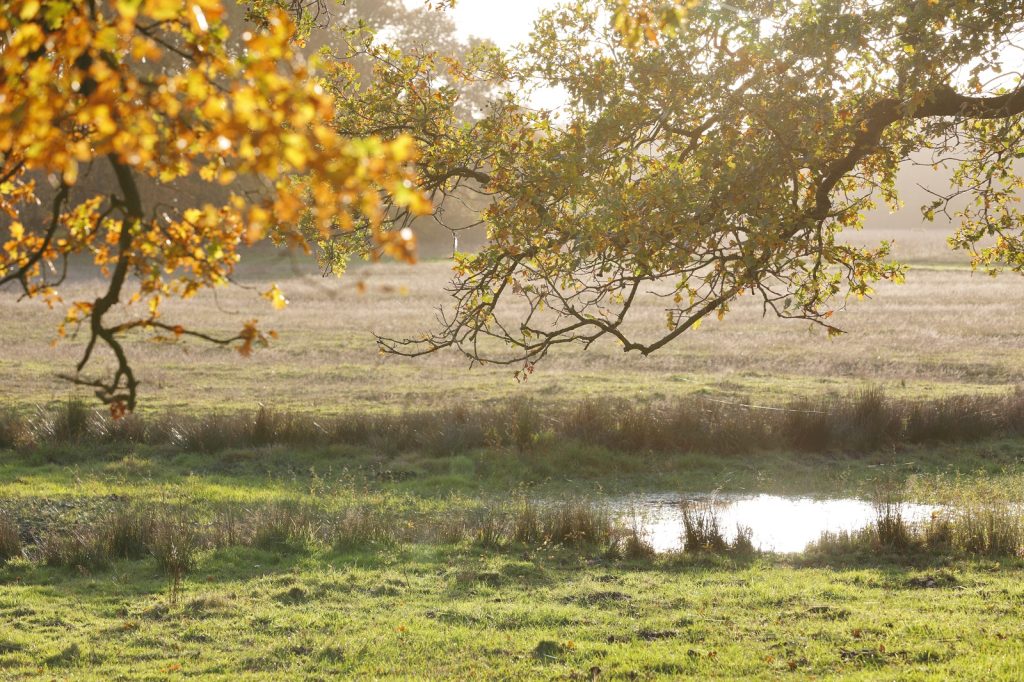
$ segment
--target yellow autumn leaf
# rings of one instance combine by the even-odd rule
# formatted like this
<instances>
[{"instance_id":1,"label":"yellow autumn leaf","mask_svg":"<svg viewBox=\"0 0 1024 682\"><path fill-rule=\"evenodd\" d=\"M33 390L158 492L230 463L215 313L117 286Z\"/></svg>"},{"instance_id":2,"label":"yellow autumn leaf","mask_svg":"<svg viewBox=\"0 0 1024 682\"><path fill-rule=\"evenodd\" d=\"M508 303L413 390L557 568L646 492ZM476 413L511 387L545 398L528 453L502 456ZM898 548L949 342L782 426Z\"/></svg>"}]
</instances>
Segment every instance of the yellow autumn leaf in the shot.
<instances>
[{"instance_id":1,"label":"yellow autumn leaf","mask_svg":"<svg viewBox=\"0 0 1024 682\"><path fill-rule=\"evenodd\" d=\"M19 13L19 18L24 21L27 21L33 18L38 12L40 8L40 4L39 0L27 0L22 6L21 10Z\"/></svg>"},{"instance_id":2,"label":"yellow autumn leaf","mask_svg":"<svg viewBox=\"0 0 1024 682\"><path fill-rule=\"evenodd\" d=\"M276 283L269 290L263 293L263 297L270 301L274 308L278 310L284 309L288 305L288 301L283 294Z\"/></svg>"}]
</instances>

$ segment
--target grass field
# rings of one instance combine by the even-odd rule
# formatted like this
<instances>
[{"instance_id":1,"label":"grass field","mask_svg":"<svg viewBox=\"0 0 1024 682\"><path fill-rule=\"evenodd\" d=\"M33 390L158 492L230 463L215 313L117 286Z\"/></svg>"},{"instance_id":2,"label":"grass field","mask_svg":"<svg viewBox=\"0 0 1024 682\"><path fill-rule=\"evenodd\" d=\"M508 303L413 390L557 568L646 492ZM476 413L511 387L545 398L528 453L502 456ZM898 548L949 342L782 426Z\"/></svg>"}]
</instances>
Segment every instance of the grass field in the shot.
<instances>
[{"instance_id":1,"label":"grass field","mask_svg":"<svg viewBox=\"0 0 1024 682\"><path fill-rule=\"evenodd\" d=\"M282 337L252 358L196 343L130 343L141 385L141 417L113 425L54 375L71 367L82 347L73 340L50 347L59 313L0 294L0 386L0 679L729 679L1020 679L1024 674L1024 570L1020 503L1024 498L1024 369L1023 279L977 275L950 259L932 233L911 232L900 246L914 267L905 286L881 286L874 301L853 302L835 317L850 333L832 341L803 325L764 319L750 300L651 358L623 355L610 343L581 354L560 351L522 385L505 369L473 368L450 354L413 361L379 357L370 331L408 335L427 328L449 268L445 262L358 267L342 280L318 278L306 264L258 252L239 278L248 285L257 271L272 271L292 304L276 314L252 291L236 287L187 305L168 304L165 319L228 332L257 316ZM963 508L953 530L936 523L886 541L881 519L871 534L827 538L803 555L777 555L729 548L651 555L637 531L602 507L608 496L644 491L712 491L896 498ZM638 325L660 326L661 309L646 302ZM90 280L78 278L65 293L89 297ZM530 499L557 501L552 511L531 511ZM939 530L961 539L942 544Z\"/></svg>"},{"instance_id":2,"label":"grass field","mask_svg":"<svg viewBox=\"0 0 1024 682\"><path fill-rule=\"evenodd\" d=\"M442 289L450 273L448 263L436 260L415 267L388 265L355 267L344 279L318 277L307 259L259 252L239 274L242 284L266 286L268 270L292 302L286 310L276 313L254 290L232 287L193 302L166 304L165 322L187 321L195 329L235 333L247 319L257 318L282 336L270 348L247 359L230 350L192 342L157 344L141 340L128 344L141 382L141 410L228 410L265 404L275 408L322 412L418 410L437 407L439 400L451 405L473 405L515 396L559 404L585 397L611 397L655 401L697 393L726 398L776 402L875 385L894 395L919 396L996 392L1024 381L1024 317L1019 314L1024 278L1007 275L996 278L970 272L959 255L944 252L941 234L908 232L913 239L906 258L913 268L904 286L881 285L873 301L852 301L834 319L848 334L831 340L805 323L763 318L755 300L743 300L723 322L711 321L650 358L623 354L613 342L598 344L587 353L559 348L525 384L516 384L509 368L475 367L450 352L412 361L378 355L372 333L411 337L431 328L434 308L446 302ZM90 394L74 391L55 374L71 371L82 350L81 342L67 341L51 346L62 313L0 293L0 319L10 321L0 328L0 382L6 389L6 403L27 406ZM655 334L663 325L662 303L644 299L636 325ZM65 287L66 298L93 298L95 286L84 280ZM854 236L869 242L884 235L865 232ZM937 264L936 253L948 260Z\"/></svg>"},{"instance_id":3,"label":"grass field","mask_svg":"<svg viewBox=\"0 0 1024 682\"><path fill-rule=\"evenodd\" d=\"M6 585L0 597L0 612L8 626L0 637L2 676L33 678L38 674L77 679L330 679L338 676L377 679L568 679L733 678L960 679L1016 680L1023 676L1024 646L1020 630L1021 568L1016 565L806 567L779 560L685 562L668 560L640 565L604 564L552 553L514 555L450 550L400 550L361 555L322 554L298 558L262 550L222 552L202 562L200 578L169 606L164 581L149 565L123 561L101 576L69 574L67 570L14 564L0 571Z\"/></svg>"},{"instance_id":4,"label":"grass field","mask_svg":"<svg viewBox=\"0 0 1024 682\"><path fill-rule=\"evenodd\" d=\"M888 550L799 556L689 553L653 556L609 551L608 540L547 542L494 539L486 504L506 504L514 476L481 466L491 456L517 457L515 450L421 459L436 468L413 479L372 476L373 451L347 449L313 452L240 448L215 455L140 448L125 452L68 447L7 453L0 471L0 494L6 515L28 523L41 539L0 568L0 676L11 679L176 679L387 678L613 679L692 678L1020 679L1024 640L1020 627L1024 566L1014 557ZM803 486L858 492L876 483L870 458L833 467L834 477L822 476L829 458L779 454L758 463L695 457L667 457L665 481L704 487L730 476L736 489L786 489L803 469ZM904 490L915 497L957 495L969 488L988 501L994 493L1016 500L1023 483L1016 442L902 454L931 463L901 479ZM154 535L128 559L79 548L108 511L140 503L167 505L173 544ZM597 475L609 481L627 465L590 468L576 483L550 480L530 490L564 499L599 499ZM188 557L188 571L177 585L167 566L171 547ZM333 531L316 528L304 508L337 515ZM127 554L143 517L117 527ZM993 470L966 479L949 471L985 463ZM199 533L215 538L211 546L192 539ZM451 519L473 520L453 533ZM173 522L177 512L192 515L188 523ZM258 526L247 536L245 516ZM557 463L572 466L564 453Z\"/></svg>"}]
</instances>

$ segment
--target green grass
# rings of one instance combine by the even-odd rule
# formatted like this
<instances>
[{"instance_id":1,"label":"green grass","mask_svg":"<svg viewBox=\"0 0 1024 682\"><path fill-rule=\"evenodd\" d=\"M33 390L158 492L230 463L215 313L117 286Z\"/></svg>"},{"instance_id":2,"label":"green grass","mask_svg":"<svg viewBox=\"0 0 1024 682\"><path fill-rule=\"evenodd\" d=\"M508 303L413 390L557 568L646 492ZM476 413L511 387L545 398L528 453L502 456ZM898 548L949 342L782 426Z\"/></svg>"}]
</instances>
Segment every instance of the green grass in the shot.
<instances>
[{"instance_id":1,"label":"green grass","mask_svg":"<svg viewBox=\"0 0 1024 682\"><path fill-rule=\"evenodd\" d=\"M847 679L1019 679L1024 672L1024 640L1019 627L1024 593L1024 564L1012 557L995 560L915 553L821 551L798 557L673 555L633 560L611 558L603 548L501 542L495 549L471 532L460 541L312 542L299 533L253 539L247 546L202 546L190 558L191 568L176 585L166 565L168 543L133 560L112 559L92 567L48 566L40 559L14 558L0 570L0 678L47 677L82 679L222 679L413 678L586 679L839 677ZM649 490L704 490L847 495L894 487L915 500L1021 499L1024 483L1019 437L976 442L904 447L859 454L762 452L731 456L670 452L623 453L568 440L539 440L522 449L512 446L472 448L458 454L383 450L366 445L307 448L244 446L208 453L129 443L45 444L0 452L0 506L67 532L119 505L157 503L191 511L205 529L219 505L252 511L267 505L311 505L331 513L350 508L389 509L393 519L474 518L475 510L509 501L510 491L562 499Z\"/></svg>"},{"instance_id":2,"label":"green grass","mask_svg":"<svg viewBox=\"0 0 1024 682\"><path fill-rule=\"evenodd\" d=\"M184 453L156 447L106 448L102 446L53 448L29 452L0 451L0 498L104 497L151 498L165 495L214 501L296 499L319 494L324 481L355 482L357 490L385 490L427 500L455 495L505 495L520 487L544 495L567 493L591 495L675 491L763 492L804 495L866 495L881 487L907 487L914 500L930 501L969 482L986 482L1011 494L1024 492L1024 465L1019 438L978 443L906 448L858 456L783 452L768 452L728 457L701 454L653 453L629 455L571 442L553 443L525 453L512 448L479 448L453 457L410 453L386 456L366 447L335 446L303 451L282 447L232 449L216 454Z\"/></svg>"},{"instance_id":3,"label":"green grass","mask_svg":"<svg viewBox=\"0 0 1024 682\"><path fill-rule=\"evenodd\" d=\"M119 677L138 679L266 679L331 677L394 678L614 679L739 677L767 679L789 674L857 679L1019 679L1024 672L1024 641L1019 628L1024 568L1017 562L908 566L896 565L812 567L770 558L744 562L676 559L637 563L601 563L551 549L512 556L472 550L415 547L375 553L324 553L300 556L244 548L205 553L172 604L167 583L152 560L118 562L109 571L81 574L16 561L0 569L0 616L7 625L0 635L0 676L15 678L38 675L104 680Z\"/></svg>"}]
</instances>

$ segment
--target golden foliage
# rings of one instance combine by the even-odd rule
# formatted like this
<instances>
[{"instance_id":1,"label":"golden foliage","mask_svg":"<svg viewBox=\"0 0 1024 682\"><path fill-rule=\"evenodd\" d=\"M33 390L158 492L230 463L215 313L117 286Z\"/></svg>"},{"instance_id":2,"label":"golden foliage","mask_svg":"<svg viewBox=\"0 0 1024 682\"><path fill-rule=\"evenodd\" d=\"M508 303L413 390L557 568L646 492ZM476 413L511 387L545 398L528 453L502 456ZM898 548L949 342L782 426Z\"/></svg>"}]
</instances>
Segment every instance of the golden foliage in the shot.
<instances>
[{"instance_id":1,"label":"golden foliage","mask_svg":"<svg viewBox=\"0 0 1024 682\"><path fill-rule=\"evenodd\" d=\"M45 295L53 303L59 296L45 275L57 261L75 253L88 253L111 285L103 301L71 303L66 323L81 324L108 311L131 276L140 282L129 302L144 302L145 313L134 321L106 329L101 320L89 322L93 335L114 348L116 334L130 328L155 326L162 297L190 297L202 288L224 284L239 260L239 247L266 238L308 249L311 241L358 227L369 229L368 251L413 261L414 240L380 226L385 203L422 214L431 207L410 181L417 149L410 137L352 139L337 132L335 97L320 84L315 61L309 64L293 51L294 22L285 11L270 9L261 29L230 35L220 0L120 0L102 9L84 0L3 0L0 4L0 150L0 208L10 219L7 239L0 241L0 284L18 281L28 296ZM234 189L240 178L257 178L260 191L233 191L223 206L195 205L169 213L143 207L136 182L144 175L161 184L191 176ZM115 191L67 206L69 190L95 161L110 162L119 181ZM25 225L25 208L51 193L35 186L39 177L48 178L56 192L50 225ZM134 380L129 373L113 385L97 385L106 401L134 405ZM251 322L235 339L244 354L265 338ZM284 307L284 295L275 287L267 295L274 307Z\"/></svg>"}]
</instances>

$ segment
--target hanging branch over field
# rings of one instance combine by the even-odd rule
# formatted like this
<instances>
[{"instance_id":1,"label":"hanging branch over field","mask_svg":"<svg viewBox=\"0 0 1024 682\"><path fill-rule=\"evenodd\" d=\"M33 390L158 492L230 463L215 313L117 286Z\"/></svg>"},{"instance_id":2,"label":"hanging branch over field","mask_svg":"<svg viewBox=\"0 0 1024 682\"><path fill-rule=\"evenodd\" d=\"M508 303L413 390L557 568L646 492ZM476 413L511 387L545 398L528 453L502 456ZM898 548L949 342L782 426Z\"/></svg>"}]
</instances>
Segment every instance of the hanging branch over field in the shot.
<instances>
[{"instance_id":1,"label":"hanging branch over field","mask_svg":"<svg viewBox=\"0 0 1024 682\"><path fill-rule=\"evenodd\" d=\"M888 242L869 249L849 246L838 235L859 225L876 200L898 206L895 178L900 165L912 159L955 166L954 187L923 210L929 218L956 194L971 193L977 201L960 213L961 225L950 243L971 253L976 267L1024 269L1024 247L1015 193L1023 184L1011 163L1023 155L1024 87L1018 70L1024 62L1024 2L816 0L807 4L765 0L687 4L681 23L653 12L644 4L612 1L572 4L542 15L523 61L513 66L512 77L540 79L567 92L568 106L555 126L542 116L523 116L502 128L501 147L475 166L461 162L424 178L471 178L496 199L486 214L490 243L479 255L460 258L450 291L454 304L440 312L439 328L419 339L379 339L385 352L414 356L454 347L474 361L532 365L554 346L615 338L626 351L655 352L711 316L723 317L740 295L758 296L766 314L809 321L837 334L832 310L848 296L867 297L878 280L903 280L904 267L890 260ZM630 323L636 301L652 291L665 298L665 328L662 334L638 337Z\"/></svg>"}]
</instances>

